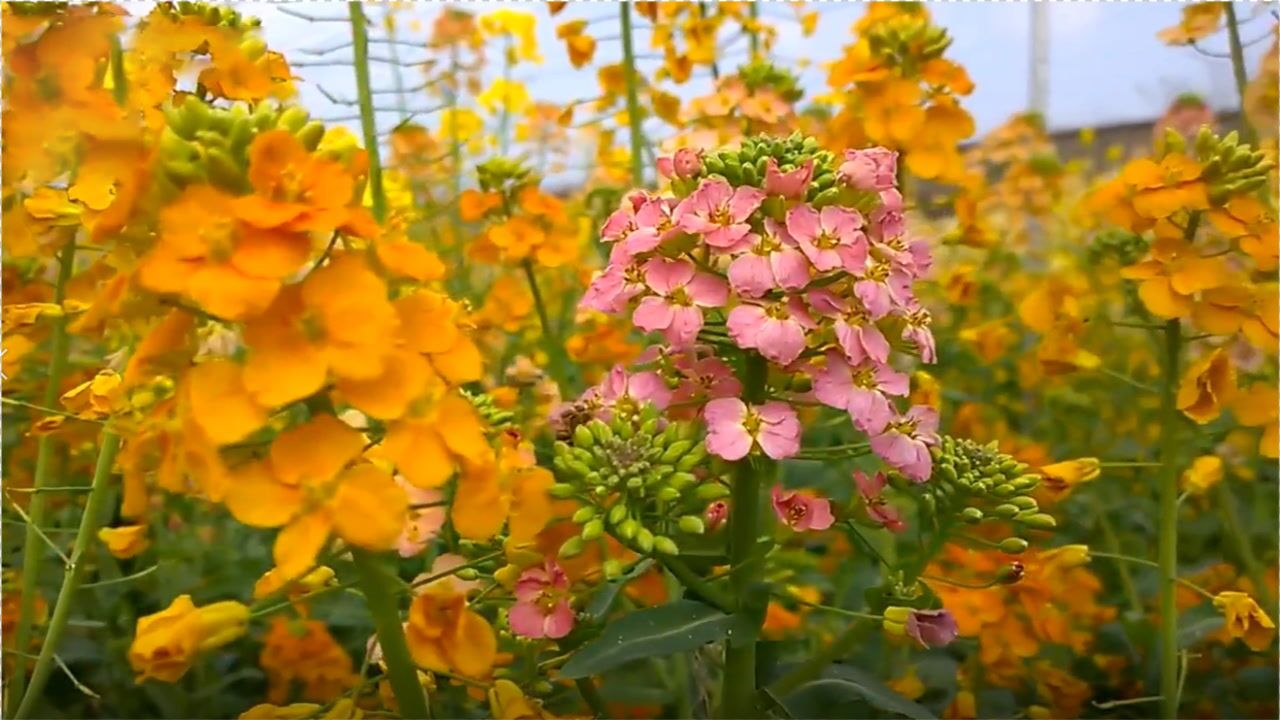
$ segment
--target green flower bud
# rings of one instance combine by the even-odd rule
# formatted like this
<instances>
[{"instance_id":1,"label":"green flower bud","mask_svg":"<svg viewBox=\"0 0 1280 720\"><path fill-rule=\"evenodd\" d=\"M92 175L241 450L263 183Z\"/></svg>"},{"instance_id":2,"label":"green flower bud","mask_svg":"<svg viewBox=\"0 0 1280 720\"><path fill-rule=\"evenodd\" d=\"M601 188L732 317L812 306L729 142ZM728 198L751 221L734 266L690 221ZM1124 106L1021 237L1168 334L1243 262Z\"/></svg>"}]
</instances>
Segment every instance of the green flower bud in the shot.
<instances>
[{"instance_id":1,"label":"green flower bud","mask_svg":"<svg viewBox=\"0 0 1280 720\"><path fill-rule=\"evenodd\" d=\"M598 514L597 510L594 506L588 505L580 508L571 516L572 521L579 524L585 523L593 518Z\"/></svg>"},{"instance_id":2,"label":"green flower bud","mask_svg":"<svg viewBox=\"0 0 1280 720\"><path fill-rule=\"evenodd\" d=\"M695 468L703 462L707 456L705 445L699 443L676 462L676 469L683 471L689 471Z\"/></svg>"},{"instance_id":3,"label":"green flower bud","mask_svg":"<svg viewBox=\"0 0 1280 720\"><path fill-rule=\"evenodd\" d=\"M990 514L997 518L1006 519L1011 519L1019 513L1019 509L1014 505L1005 503L997 506L989 512Z\"/></svg>"},{"instance_id":4,"label":"green flower bud","mask_svg":"<svg viewBox=\"0 0 1280 720\"><path fill-rule=\"evenodd\" d=\"M565 541L559 549L558 556L562 558L570 558L579 555L584 549L584 543L581 537L575 536Z\"/></svg>"},{"instance_id":5,"label":"green flower bud","mask_svg":"<svg viewBox=\"0 0 1280 720\"><path fill-rule=\"evenodd\" d=\"M1023 517L1019 517L1018 521L1027 526L1034 529L1045 530L1051 530L1056 528L1056 520L1050 515L1043 513L1036 513Z\"/></svg>"},{"instance_id":6,"label":"green flower bud","mask_svg":"<svg viewBox=\"0 0 1280 720\"><path fill-rule=\"evenodd\" d=\"M548 494L552 497L558 499L566 499L571 497L575 494L576 490L573 485L565 483L554 483L548 490Z\"/></svg>"},{"instance_id":7,"label":"green flower bud","mask_svg":"<svg viewBox=\"0 0 1280 720\"><path fill-rule=\"evenodd\" d=\"M641 527L636 530L634 541L638 549L645 553L649 553L653 551L654 545L654 534L646 528Z\"/></svg>"},{"instance_id":8,"label":"green flower bud","mask_svg":"<svg viewBox=\"0 0 1280 720\"><path fill-rule=\"evenodd\" d=\"M660 501L669 502L678 499L680 496L680 491L672 487L668 486L662 488L657 491L656 496Z\"/></svg>"},{"instance_id":9,"label":"green flower bud","mask_svg":"<svg viewBox=\"0 0 1280 720\"><path fill-rule=\"evenodd\" d=\"M1025 511L1038 509L1038 504L1035 499L1028 496L1018 496L1010 499L1010 503Z\"/></svg>"},{"instance_id":10,"label":"green flower bud","mask_svg":"<svg viewBox=\"0 0 1280 720\"><path fill-rule=\"evenodd\" d=\"M705 533L705 524L701 517L690 515L679 517L678 526L681 532L695 535L699 535Z\"/></svg>"},{"instance_id":11,"label":"green flower bud","mask_svg":"<svg viewBox=\"0 0 1280 720\"><path fill-rule=\"evenodd\" d=\"M315 120L304 125L302 129L298 131L297 136L300 141L309 152L314 152L318 147L323 137L325 130L323 123Z\"/></svg>"},{"instance_id":12,"label":"green flower bud","mask_svg":"<svg viewBox=\"0 0 1280 720\"><path fill-rule=\"evenodd\" d=\"M660 457L661 462L666 463L674 463L689 451L693 446L693 442L688 440L680 440L672 443Z\"/></svg>"},{"instance_id":13,"label":"green flower bud","mask_svg":"<svg viewBox=\"0 0 1280 720\"><path fill-rule=\"evenodd\" d=\"M623 572L623 567L621 562L615 559L608 559L602 565L602 569L604 574L607 579L615 579L621 576Z\"/></svg>"},{"instance_id":14,"label":"green flower bud","mask_svg":"<svg viewBox=\"0 0 1280 720\"><path fill-rule=\"evenodd\" d=\"M722 484L713 482L701 485L694 491L695 498L702 501L711 502L729 496L731 491L728 487Z\"/></svg>"},{"instance_id":15,"label":"green flower bud","mask_svg":"<svg viewBox=\"0 0 1280 720\"><path fill-rule=\"evenodd\" d=\"M607 514L607 520L610 525L616 525L622 522L627 516L627 506L620 501L610 508Z\"/></svg>"},{"instance_id":16,"label":"green flower bud","mask_svg":"<svg viewBox=\"0 0 1280 720\"><path fill-rule=\"evenodd\" d=\"M1027 550L1029 545L1027 541L1021 538L1015 537L1010 537L1001 541L999 545L1000 550L1007 554L1019 554Z\"/></svg>"},{"instance_id":17,"label":"green flower bud","mask_svg":"<svg viewBox=\"0 0 1280 720\"><path fill-rule=\"evenodd\" d=\"M690 486L697 482L697 478L689 472L677 472L670 475L666 480L667 484L671 487L680 490Z\"/></svg>"},{"instance_id":18,"label":"green flower bud","mask_svg":"<svg viewBox=\"0 0 1280 720\"><path fill-rule=\"evenodd\" d=\"M612 440L614 436L613 430L601 420L597 419L592 419L587 425L589 430L596 440L603 443Z\"/></svg>"},{"instance_id":19,"label":"green flower bud","mask_svg":"<svg viewBox=\"0 0 1280 720\"><path fill-rule=\"evenodd\" d=\"M659 553L674 556L679 555L679 549L676 543L670 538L663 536L655 536L653 539L653 548Z\"/></svg>"},{"instance_id":20,"label":"green flower bud","mask_svg":"<svg viewBox=\"0 0 1280 720\"><path fill-rule=\"evenodd\" d=\"M626 541L632 539L640 528L638 522L633 518L628 518L617 526L617 536Z\"/></svg>"},{"instance_id":21,"label":"green flower bud","mask_svg":"<svg viewBox=\"0 0 1280 720\"><path fill-rule=\"evenodd\" d=\"M961 519L965 522L971 524L976 524L981 522L984 518L984 514L981 509L974 507L966 507L961 512Z\"/></svg>"},{"instance_id":22,"label":"green flower bud","mask_svg":"<svg viewBox=\"0 0 1280 720\"><path fill-rule=\"evenodd\" d=\"M595 435L584 425L579 425L574 429L573 436L574 442L578 447L588 449L594 446L595 442Z\"/></svg>"},{"instance_id":23,"label":"green flower bud","mask_svg":"<svg viewBox=\"0 0 1280 720\"><path fill-rule=\"evenodd\" d=\"M594 518L585 524L580 535L583 540L590 541L598 538L603 534L604 524L600 518Z\"/></svg>"}]
</instances>

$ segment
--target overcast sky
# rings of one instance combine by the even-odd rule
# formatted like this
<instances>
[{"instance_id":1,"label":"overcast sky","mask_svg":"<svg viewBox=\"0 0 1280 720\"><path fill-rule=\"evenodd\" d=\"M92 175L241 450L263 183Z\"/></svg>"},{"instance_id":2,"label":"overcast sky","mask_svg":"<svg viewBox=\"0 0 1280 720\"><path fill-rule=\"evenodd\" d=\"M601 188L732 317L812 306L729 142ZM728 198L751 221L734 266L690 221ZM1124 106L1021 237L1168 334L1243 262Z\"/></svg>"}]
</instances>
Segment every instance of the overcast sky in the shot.
<instances>
[{"instance_id":1,"label":"overcast sky","mask_svg":"<svg viewBox=\"0 0 1280 720\"><path fill-rule=\"evenodd\" d=\"M1180 3L1057 2L1047 3L1049 34L1049 125L1056 128L1089 126L1156 117L1178 93L1196 92L1221 109L1238 105L1228 60L1203 56L1190 48L1166 47L1155 38L1157 31L1179 21ZM967 67L977 89L963 103L976 118L980 134L1027 106L1030 50L1031 5L1024 3L944 3L929 5L934 17L955 39L947 55ZM603 18L590 26L591 34L617 36L616 5L608 2L574 2L553 20L542 3L458 2L479 14L504 5L517 5L538 14L540 46L546 62L539 66L521 65L516 71L536 99L565 101L595 94L595 68L620 56L619 42L602 42L594 63L579 71L569 65L562 42L554 37L554 25L572 18ZM815 93L825 90L824 62L836 58L852 37L850 26L865 10L861 2L821 3L818 30L813 37L803 38L790 7L778 2L763 3L762 15L779 19L780 36L774 56L789 65L804 57L815 64L801 75L805 86ZM303 50L335 46L349 39L349 29L344 23L315 23L289 16L271 3L241 3L236 8L262 18L268 43L294 61L313 59ZM318 116L328 118L353 114L353 109L333 105L318 92L317 84L339 97L354 98L354 81L349 67L297 67L304 102ZM1240 4L1241 17L1248 19L1241 33L1246 41L1265 36L1274 21L1262 5ZM295 2L288 9L319 17L346 18L346 6L337 2ZM1254 72L1270 41L1260 42L1246 50L1249 73ZM710 78L690 82L678 92L686 98L707 92ZM374 87L391 87L389 68L374 65ZM426 20L437 12L441 3L422 3L411 13ZM1206 50L1226 53L1226 35L1205 41ZM424 78L415 67L402 71L411 86ZM638 52L648 52L648 29L639 29ZM394 112L379 117L384 130L399 120ZM425 55L415 48L400 49L406 61ZM375 22L385 9L367 3L367 12ZM430 102L418 96L410 104L422 107ZM349 59L349 49L328 56ZM744 59L744 51L725 59ZM375 47L374 53L385 55L385 47Z\"/></svg>"}]
</instances>

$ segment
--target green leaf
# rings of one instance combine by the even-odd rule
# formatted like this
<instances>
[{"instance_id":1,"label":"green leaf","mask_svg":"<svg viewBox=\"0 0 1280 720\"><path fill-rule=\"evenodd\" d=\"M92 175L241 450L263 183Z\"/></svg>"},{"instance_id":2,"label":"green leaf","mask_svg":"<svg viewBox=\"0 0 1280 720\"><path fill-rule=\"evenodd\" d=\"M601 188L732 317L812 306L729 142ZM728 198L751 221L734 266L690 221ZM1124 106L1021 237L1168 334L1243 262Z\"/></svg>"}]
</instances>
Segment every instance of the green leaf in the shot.
<instances>
[{"instance_id":1,"label":"green leaf","mask_svg":"<svg viewBox=\"0 0 1280 720\"><path fill-rule=\"evenodd\" d=\"M1181 625L1178 629L1178 648L1184 649L1196 644L1209 634L1218 629L1225 623L1224 619L1220 614L1211 617L1203 618L1186 625Z\"/></svg>"},{"instance_id":2,"label":"green leaf","mask_svg":"<svg viewBox=\"0 0 1280 720\"><path fill-rule=\"evenodd\" d=\"M856 685L841 680L827 679L818 679L802 685L780 702L789 717L796 718L858 719L871 717L871 705L867 702Z\"/></svg>"},{"instance_id":3,"label":"green leaf","mask_svg":"<svg viewBox=\"0 0 1280 720\"><path fill-rule=\"evenodd\" d=\"M827 686L823 692L839 692L860 697L871 705L881 710L914 720L932 720L936 717L925 707L894 691L877 678L859 668L846 664L834 664L827 667L823 673L824 679L817 682L839 683L841 687ZM788 701L788 709L795 714L795 710Z\"/></svg>"},{"instance_id":4,"label":"green leaf","mask_svg":"<svg viewBox=\"0 0 1280 720\"><path fill-rule=\"evenodd\" d=\"M643 573L653 566L653 560L647 558L638 562L625 573L619 577L601 586L592 596L584 608L584 613L594 621L600 621L607 615L623 586Z\"/></svg>"},{"instance_id":5,"label":"green leaf","mask_svg":"<svg viewBox=\"0 0 1280 720\"><path fill-rule=\"evenodd\" d=\"M597 675L637 659L670 655L695 649L728 636L737 620L708 605L690 600L678 601L630 613L607 625L598 638L586 644L561 668L560 675L568 680Z\"/></svg>"}]
</instances>

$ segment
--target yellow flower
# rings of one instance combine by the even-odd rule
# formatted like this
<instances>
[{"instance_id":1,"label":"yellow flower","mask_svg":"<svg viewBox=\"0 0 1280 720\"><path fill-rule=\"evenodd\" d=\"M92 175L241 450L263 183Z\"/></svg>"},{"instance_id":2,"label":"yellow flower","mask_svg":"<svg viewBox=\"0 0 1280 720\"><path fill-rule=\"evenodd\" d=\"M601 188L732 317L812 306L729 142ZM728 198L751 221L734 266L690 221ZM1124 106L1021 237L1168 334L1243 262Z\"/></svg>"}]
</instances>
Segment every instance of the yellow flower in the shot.
<instances>
[{"instance_id":1,"label":"yellow flower","mask_svg":"<svg viewBox=\"0 0 1280 720\"><path fill-rule=\"evenodd\" d=\"M238 467L224 500L228 509L240 522L256 527L283 528L276 538L273 555L282 579L292 579L311 569L333 530L351 545L371 550L387 550L393 547L409 510L406 495L387 472L365 462L346 467L361 454L365 441L361 434L330 415L317 415L307 422L280 433L273 441L266 459Z\"/></svg>"},{"instance_id":2,"label":"yellow flower","mask_svg":"<svg viewBox=\"0 0 1280 720\"><path fill-rule=\"evenodd\" d=\"M1182 473L1182 484L1186 491L1201 495L1221 481L1224 475L1223 460L1215 455L1203 455L1195 459L1190 466Z\"/></svg>"},{"instance_id":3,"label":"yellow flower","mask_svg":"<svg viewBox=\"0 0 1280 720\"><path fill-rule=\"evenodd\" d=\"M536 18L531 12L504 8L482 15L479 20L481 30L488 36L506 36L512 38L516 43L513 49L515 59L535 63L543 62L538 50L536 32Z\"/></svg>"},{"instance_id":4,"label":"yellow flower","mask_svg":"<svg viewBox=\"0 0 1280 720\"><path fill-rule=\"evenodd\" d=\"M453 673L474 678L484 677L489 674L497 656L497 638L493 629L485 618L467 607L466 596L450 583L431 583L414 600L409 610L406 636L410 651L416 663L426 669Z\"/></svg>"},{"instance_id":5,"label":"yellow flower","mask_svg":"<svg viewBox=\"0 0 1280 720\"><path fill-rule=\"evenodd\" d=\"M1223 404L1230 400L1235 391L1235 371L1227 354L1219 348L1191 365L1184 374L1177 395L1177 407L1188 417L1200 424L1205 424L1218 417L1221 412Z\"/></svg>"},{"instance_id":6,"label":"yellow flower","mask_svg":"<svg viewBox=\"0 0 1280 720\"><path fill-rule=\"evenodd\" d=\"M518 685L508 679L497 679L488 691L488 699L491 712L495 720L554 720L555 716L544 710L539 702L527 698Z\"/></svg>"},{"instance_id":7,"label":"yellow flower","mask_svg":"<svg viewBox=\"0 0 1280 720\"><path fill-rule=\"evenodd\" d=\"M249 609L239 602L225 601L198 608L194 604L189 595L179 595L167 609L138 619L135 636L128 653L131 666L138 675L138 682L151 678L165 682L175 682L184 675L197 655L215 649L240 637L246 631L249 618Z\"/></svg>"},{"instance_id":8,"label":"yellow flower","mask_svg":"<svg viewBox=\"0 0 1280 720\"><path fill-rule=\"evenodd\" d=\"M532 99L526 86L518 81L501 78L496 78L490 86L476 96L476 102L488 113L492 114L502 111L514 114L523 113L532 105Z\"/></svg>"},{"instance_id":9,"label":"yellow flower","mask_svg":"<svg viewBox=\"0 0 1280 720\"><path fill-rule=\"evenodd\" d=\"M1047 564L1052 565L1060 569L1067 569L1082 566L1090 562L1089 546L1082 544L1070 544L1045 551L1042 555Z\"/></svg>"},{"instance_id":10,"label":"yellow flower","mask_svg":"<svg viewBox=\"0 0 1280 720\"><path fill-rule=\"evenodd\" d=\"M121 388L121 378L115 371L108 369L99 372L94 378L79 385L63 394L60 399L64 406L79 417L89 419L98 419L106 417L121 405L123 398Z\"/></svg>"},{"instance_id":11,"label":"yellow flower","mask_svg":"<svg viewBox=\"0 0 1280 720\"><path fill-rule=\"evenodd\" d=\"M1222 2L1200 2L1186 5L1182 9L1182 15L1179 24L1160 30L1156 37L1168 45L1187 45L1207 37L1218 31L1222 27L1226 3Z\"/></svg>"},{"instance_id":12,"label":"yellow flower","mask_svg":"<svg viewBox=\"0 0 1280 720\"><path fill-rule=\"evenodd\" d=\"M1217 594L1213 600L1215 607L1224 612L1226 620L1226 629L1231 637L1242 639L1253 651L1262 651L1270 645L1276 633L1276 627L1271 619L1246 592L1226 591Z\"/></svg>"},{"instance_id":13,"label":"yellow flower","mask_svg":"<svg viewBox=\"0 0 1280 720\"><path fill-rule=\"evenodd\" d=\"M1263 428L1258 447L1259 453L1266 457L1273 458L1280 457L1280 398L1276 385L1257 381L1236 396L1233 405L1233 410L1239 423L1245 426Z\"/></svg>"},{"instance_id":14,"label":"yellow flower","mask_svg":"<svg viewBox=\"0 0 1280 720\"><path fill-rule=\"evenodd\" d=\"M293 703L283 706L266 703L262 703L254 706L240 715L238 720L299 720L316 717L322 709L321 705L313 703Z\"/></svg>"},{"instance_id":15,"label":"yellow flower","mask_svg":"<svg viewBox=\"0 0 1280 720\"><path fill-rule=\"evenodd\" d=\"M114 528L103 528L99 530L98 537L106 546L111 555L118 559L126 559L134 557L142 553L148 548L150 543L147 537L147 525L131 525Z\"/></svg>"},{"instance_id":16,"label":"yellow flower","mask_svg":"<svg viewBox=\"0 0 1280 720\"><path fill-rule=\"evenodd\" d=\"M1042 476L1042 485L1051 491L1064 494L1080 484L1092 481L1100 476L1100 464L1098 458L1086 457L1042 466L1039 471Z\"/></svg>"}]
</instances>

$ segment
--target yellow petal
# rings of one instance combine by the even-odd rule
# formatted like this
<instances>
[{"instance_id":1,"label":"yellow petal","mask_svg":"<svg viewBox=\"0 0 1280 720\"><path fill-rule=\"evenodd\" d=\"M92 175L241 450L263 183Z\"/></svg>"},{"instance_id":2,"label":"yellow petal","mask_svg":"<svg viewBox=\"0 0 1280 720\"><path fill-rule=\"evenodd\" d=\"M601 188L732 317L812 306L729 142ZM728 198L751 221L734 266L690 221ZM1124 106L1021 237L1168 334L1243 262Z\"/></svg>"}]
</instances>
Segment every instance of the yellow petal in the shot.
<instances>
[{"instance_id":1,"label":"yellow petal","mask_svg":"<svg viewBox=\"0 0 1280 720\"><path fill-rule=\"evenodd\" d=\"M335 530L339 536L353 545L371 550L388 550L394 546L405 523L408 510L408 497L389 474L369 464L361 464L343 472L338 489L331 502Z\"/></svg>"},{"instance_id":2,"label":"yellow petal","mask_svg":"<svg viewBox=\"0 0 1280 720\"><path fill-rule=\"evenodd\" d=\"M273 550L273 557L282 578L291 579L302 575L314 566L318 554L328 539L331 528L331 519L326 511L316 511L295 519L278 534Z\"/></svg>"},{"instance_id":3,"label":"yellow petal","mask_svg":"<svg viewBox=\"0 0 1280 720\"><path fill-rule=\"evenodd\" d=\"M284 526L301 509L304 497L302 489L294 485L288 485L277 480L263 463L255 462L238 468L233 473L224 500L226 507L237 520L250 526L267 528Z\"/></svg>"}]
</instances>

